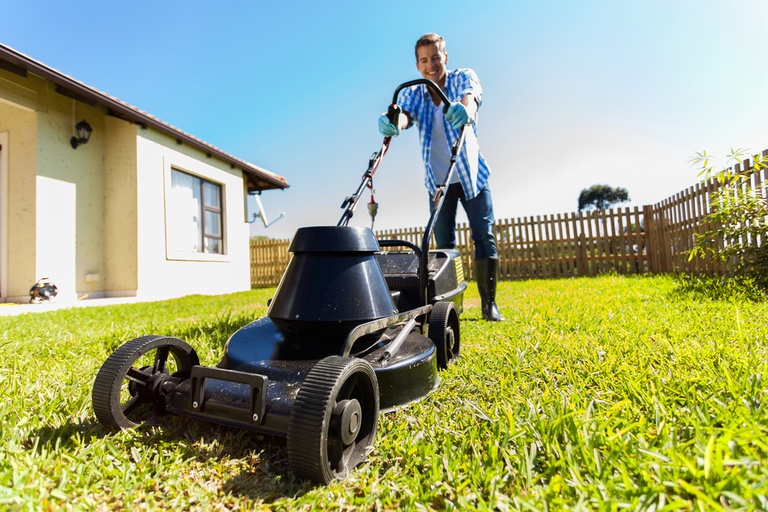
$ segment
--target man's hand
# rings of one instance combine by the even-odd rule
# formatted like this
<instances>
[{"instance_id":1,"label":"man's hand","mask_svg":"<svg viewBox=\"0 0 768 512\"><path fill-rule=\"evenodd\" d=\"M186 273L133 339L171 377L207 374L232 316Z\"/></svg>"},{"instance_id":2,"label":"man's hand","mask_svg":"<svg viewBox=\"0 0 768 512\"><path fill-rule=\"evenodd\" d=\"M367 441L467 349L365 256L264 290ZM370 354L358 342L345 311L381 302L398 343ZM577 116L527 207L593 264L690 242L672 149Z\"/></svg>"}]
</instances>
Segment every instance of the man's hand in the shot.
<instances>
[{"instance_id":1,"label":"man's hand","mask_svg":"<svg viewBox=\"0 0 768 512\"><path fill-rule=\"evenodd\" d=\"M461 103L457 102L450 105L445 115L445 119L451 124L454 129L458 129L467 123L469 119L469 116L466 107Z\"/></svg>"},{"instance_id":2,"label":"man's hand","mask_svg":"<svg viewBox=\"0 0 768 512\"><path fill-rule=\"evenodd\" d=\"M380 133L386 137L393 137L399 135L400 129L393 124L392 124L386 112L379 117L378 124L378 128Z\"/></svg>"}]
</instances>

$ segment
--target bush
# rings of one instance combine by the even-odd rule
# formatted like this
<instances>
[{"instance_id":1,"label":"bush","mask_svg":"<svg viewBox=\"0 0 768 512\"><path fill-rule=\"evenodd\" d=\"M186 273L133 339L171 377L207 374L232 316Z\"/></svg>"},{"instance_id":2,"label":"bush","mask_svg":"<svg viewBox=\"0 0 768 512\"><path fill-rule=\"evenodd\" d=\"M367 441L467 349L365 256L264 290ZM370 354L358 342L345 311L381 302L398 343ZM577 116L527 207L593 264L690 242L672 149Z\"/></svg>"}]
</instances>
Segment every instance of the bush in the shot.
<instances>
[{"instance_id":1,"label":"bush","mask_svg":"<svg viewBox=\"0 0 768 512\"><path fill-rule=\"evenodd\" d=\"M761 289L768 290L768 244L764 243L768 238L768 204L760 178L761 171L767 164L762 155L754 155L752 161L742 159L744 150L733 150L728 157L730 163L739 164L732 167L725 167L718 171L710 163L710 156L705 151L698 154L693 160L694 164L702 166L701 174L707 178L715 178L720 186L710 197L710 212L702 219L702 223L708 227L705 232L695 234L695 246L689 253L689 260L696 256L710 256L723 262L726 266L728 276L738 276L748 278Z\"/></svg>"}]
</instances>

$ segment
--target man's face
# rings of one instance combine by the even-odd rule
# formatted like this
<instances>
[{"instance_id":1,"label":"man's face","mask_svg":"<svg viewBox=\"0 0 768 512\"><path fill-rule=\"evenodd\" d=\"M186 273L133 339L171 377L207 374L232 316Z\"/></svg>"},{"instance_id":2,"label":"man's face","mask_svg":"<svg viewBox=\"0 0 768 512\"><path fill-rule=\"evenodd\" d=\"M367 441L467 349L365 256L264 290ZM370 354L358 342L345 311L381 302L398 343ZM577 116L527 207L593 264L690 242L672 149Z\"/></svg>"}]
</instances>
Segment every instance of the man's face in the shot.
<instances>
[{"instance_id":1,"label":"man's face","mask_svg":"<svg viewBox=\"0 0 768 512\"><path fill-rule=\"evenodd\" d=\"M430 44L421 46L416 50L417 58L416 66L418 70L424 78L431 80L441 87L445 87L446 73L446 65L448 61L448 54L440 52L436 44Z\"/></svg>"}]
</instances>

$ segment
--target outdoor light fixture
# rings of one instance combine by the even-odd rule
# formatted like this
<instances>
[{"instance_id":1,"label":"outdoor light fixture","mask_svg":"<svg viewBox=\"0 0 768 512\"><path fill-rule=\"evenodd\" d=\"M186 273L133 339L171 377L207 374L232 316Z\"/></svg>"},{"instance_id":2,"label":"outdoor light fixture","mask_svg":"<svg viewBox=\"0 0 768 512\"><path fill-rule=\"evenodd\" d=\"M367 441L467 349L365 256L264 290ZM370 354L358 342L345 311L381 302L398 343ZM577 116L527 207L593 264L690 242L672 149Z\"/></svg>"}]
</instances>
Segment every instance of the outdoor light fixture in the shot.
<instances>
[{"instance_id":1,"label":"outdoor light fixture","mask_svg":"<svg viewBox=\"0 0 768 512\"><path fill-rule=\"evenodd\" d=\"M70 140L72 148L75 149L80 145L88 142L92 132L92 128L88 122L84 120L82 120L75 126L76 136L72 136L71 140Z\"/></svg>"}]
</instances>

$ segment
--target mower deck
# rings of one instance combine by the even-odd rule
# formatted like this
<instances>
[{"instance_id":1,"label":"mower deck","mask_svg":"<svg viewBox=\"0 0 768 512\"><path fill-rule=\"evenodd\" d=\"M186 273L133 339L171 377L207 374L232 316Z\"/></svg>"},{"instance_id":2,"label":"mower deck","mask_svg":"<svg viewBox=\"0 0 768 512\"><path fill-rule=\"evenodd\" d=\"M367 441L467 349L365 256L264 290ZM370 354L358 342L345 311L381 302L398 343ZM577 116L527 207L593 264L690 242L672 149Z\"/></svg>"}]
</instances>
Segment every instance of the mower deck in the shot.
<instances>
[{"instance_id":1,"label":"mower deck","mask_svg":"<svg viewBox=\"0 0 768 512\"><path fill-rule=\"evenodd\" d=\"M296 347L285 341L268 317L252 323L238 331L227 343L224 356L216 368L192 367L191 378L178 385L170 399L169 412L276 436L285 436L292 407L301 384L319 359L294 359L283 355L301 353L300 347ZM398 329L392 326L374 340L362 339L353 347L353 351L361 347L361 353L350 354L368 362L374 370L379 386L380 411L386 412L424 397L438 386L439 381L434 343L427 337L415 332L408 334L399 351L388 360L382 360L390 341L396 337ZM274 359L259 358L265 354L274 354Z\"/></svg>"}]
</instances>

